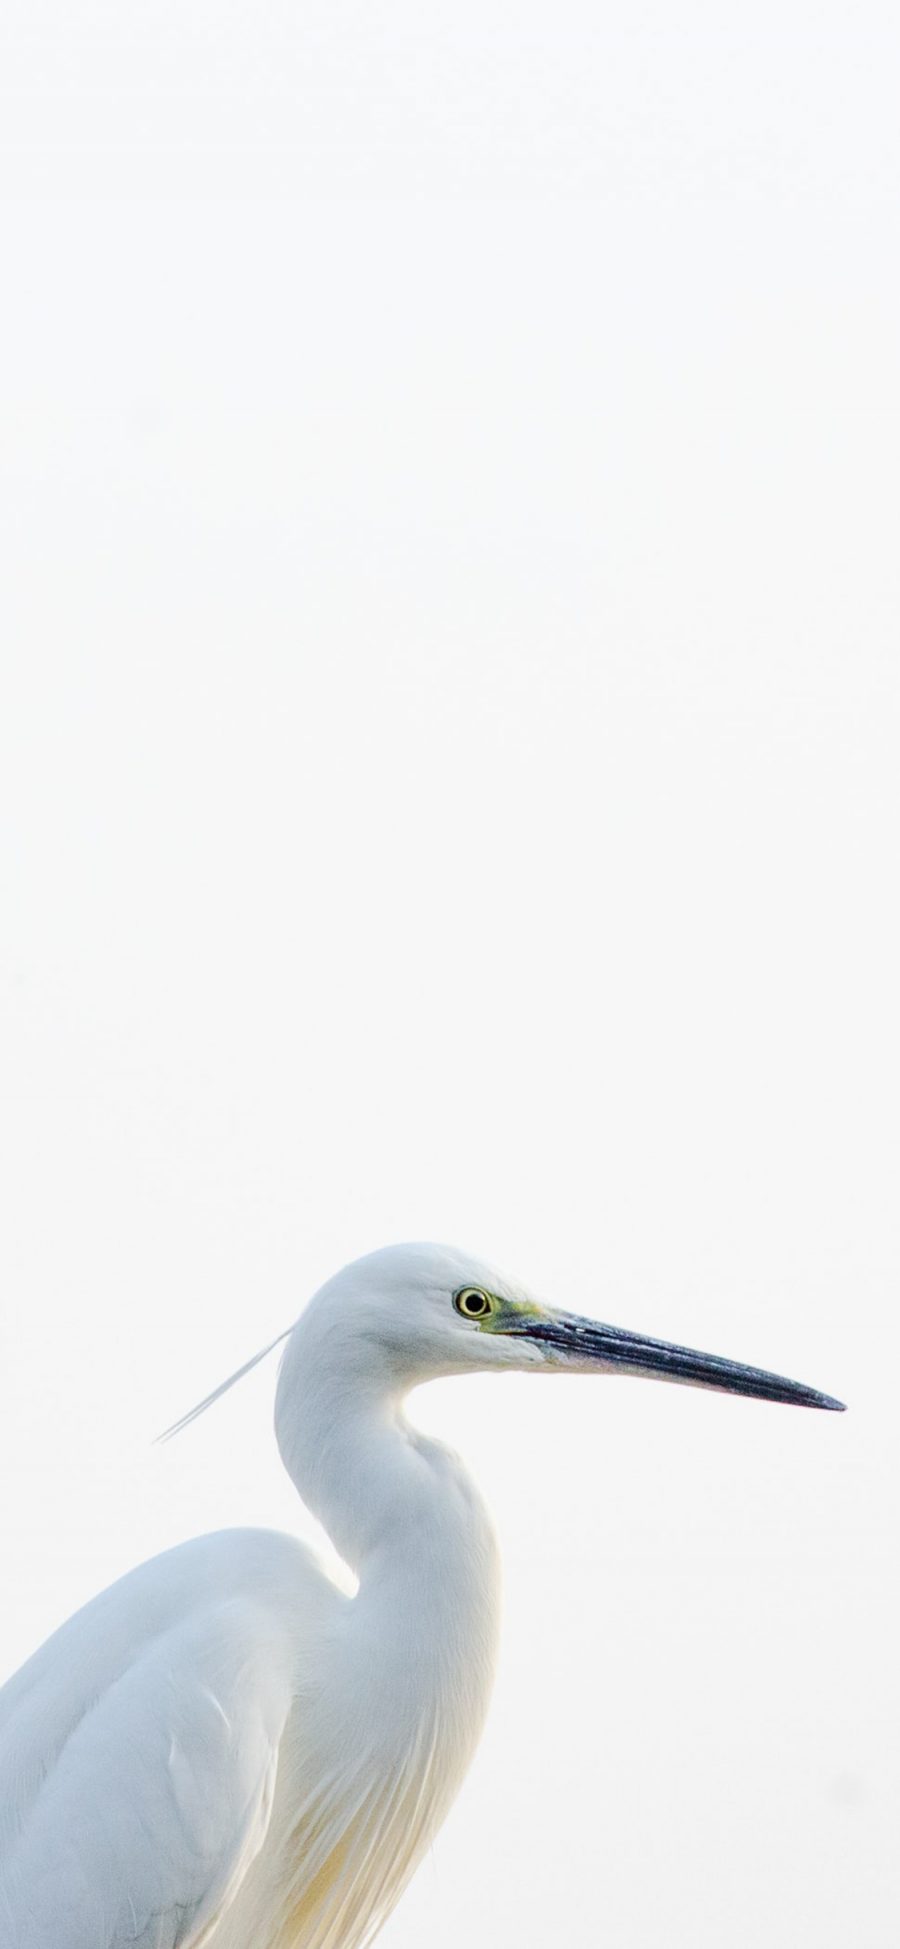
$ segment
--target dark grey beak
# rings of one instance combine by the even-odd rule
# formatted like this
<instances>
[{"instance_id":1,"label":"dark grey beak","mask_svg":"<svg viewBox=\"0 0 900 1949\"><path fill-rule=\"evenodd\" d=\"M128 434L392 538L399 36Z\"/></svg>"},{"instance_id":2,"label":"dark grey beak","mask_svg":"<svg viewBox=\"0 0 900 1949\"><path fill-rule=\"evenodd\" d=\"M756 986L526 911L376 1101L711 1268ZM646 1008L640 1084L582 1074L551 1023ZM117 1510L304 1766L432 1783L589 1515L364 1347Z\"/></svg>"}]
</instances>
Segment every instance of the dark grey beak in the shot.
<instances>
[{"instance_id":1,"label":"dark grey beak","mask_svg":"<svg viewBox=\"0 0 900 1949\"><path fill-rule=\"evenodd\" d=\"M527 1338L545 1349L549 1363L563 1368L628 1373L765 1400L832 1411L844 1411L845 1403L809 1387L758 1368L561 1312L546 1318L524 1317L504 1330Z\"/></svg>"}]
</instances>

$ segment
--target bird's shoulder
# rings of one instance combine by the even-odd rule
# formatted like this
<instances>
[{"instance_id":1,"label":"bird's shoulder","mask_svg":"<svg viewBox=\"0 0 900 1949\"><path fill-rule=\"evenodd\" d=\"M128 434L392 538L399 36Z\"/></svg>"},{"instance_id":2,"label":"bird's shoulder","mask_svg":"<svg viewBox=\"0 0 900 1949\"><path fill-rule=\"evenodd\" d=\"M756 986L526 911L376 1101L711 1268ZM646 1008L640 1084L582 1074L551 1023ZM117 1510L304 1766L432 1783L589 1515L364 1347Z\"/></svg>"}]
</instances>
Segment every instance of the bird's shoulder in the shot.
<instances>
[{"instance_id":1,"label":"bird's shoulder","mask_svg":"<svg viewBox=\"0 0 900 1949\"><path fill-rule=\"evenodd\" d=\"M178 1940L192 1940L190 1922L228 1900L265 1835L281 1736L298 1690L298 1661L319 1633L328 1631L345 1600L305 1545L274 1532L241 1529L200 1538L149 1561L104 1591L49 1639L0 1694L0 1887L9 1914L23 1901L35 1943L70 1944L63 1917L91 1915L91 1944L140 1941L167 1943L167 1917L180 1919ZM91 1908L97 1890L105 1890L103 1914Z\"/></svg>"}]
</instances>

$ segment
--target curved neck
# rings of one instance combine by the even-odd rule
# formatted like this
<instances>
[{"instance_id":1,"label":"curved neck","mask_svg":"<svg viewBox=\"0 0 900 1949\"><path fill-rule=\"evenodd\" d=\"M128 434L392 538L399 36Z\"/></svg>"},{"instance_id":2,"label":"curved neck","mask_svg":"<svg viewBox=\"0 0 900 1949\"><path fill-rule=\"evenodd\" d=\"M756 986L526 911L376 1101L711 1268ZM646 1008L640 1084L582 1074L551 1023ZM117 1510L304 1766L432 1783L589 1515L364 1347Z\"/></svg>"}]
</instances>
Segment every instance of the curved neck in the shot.
<instances>
[{"instance_id":1,"label":"curved neck","mask_svg":"<svg viewBox=\"0 0 900 1949\"><path fill-rule=\"evenodd\" d=\"M275 1423L281 1455L298 1491L359 1577L358 1594L330 1614L315 1684L305 1689L300 1754L306 1772L326 1783L319 1798L289 1812L290 1847L302 1861L328 1836L315 1912L324 1922L315 1942L338 1940L328 1921L340 1917L341 1889L370 1886L372 1907L362 1918L386 1914L444 1818L478 1742L493 1680L499 1604L499 1572L492 1528L477 1493L457 1458L413 1429L403 1417L403 1380L377 1348L328 1332L327 1323L304 1315L289 1340L279 1378ZM299 1940L293 1915L278 1942ZM363 1940L352 1928L346 1940Z\"/></svg>"},{"instance_id":2,"label":"curved neck","mask_svg":"<svg viewBox=\"0 0 900 1949\"><path fill-rule=\"evenodd\" d=\"M344 1610L329 1653L336 1663L327 1698L341 1698L349 1729L344 1745L367 1779L405 1783L402 1810L404 1877L449 1806L477 1744L493 1683L499 1613L499 1566L493 1531L482 1501L457 1457L412 1429L403 1416L403 1383L367 1352L331 1341L303 1319L288 1343L279 1379L275 1421L281 1456L301 1496L360 1579L358 1593Z\"/></svg>"},{"instance_id":3,"label":"curved neck","mask_svg":"<svg viewBox=\"0 0 900 1949\"><path fill-rule=\"evenodd\" d=\"M455 1684L488 1694L495 1653L499 1607L499 1562L493 1529L481 1498L459 1459L439 1443L426 1439L404 1419L402 1380L370 1352L341 1344L336 1358L333 1341L303 1319L288 1342L279 1378L275 1423L282 1459L303 1500L325 1527L339 1552L359 1577L359 1594L352 1607L359 1626L380 1612L385 1627L377 1639L381 1648L393 1644L398 1657Z\"/></svg>"}]
</instances>

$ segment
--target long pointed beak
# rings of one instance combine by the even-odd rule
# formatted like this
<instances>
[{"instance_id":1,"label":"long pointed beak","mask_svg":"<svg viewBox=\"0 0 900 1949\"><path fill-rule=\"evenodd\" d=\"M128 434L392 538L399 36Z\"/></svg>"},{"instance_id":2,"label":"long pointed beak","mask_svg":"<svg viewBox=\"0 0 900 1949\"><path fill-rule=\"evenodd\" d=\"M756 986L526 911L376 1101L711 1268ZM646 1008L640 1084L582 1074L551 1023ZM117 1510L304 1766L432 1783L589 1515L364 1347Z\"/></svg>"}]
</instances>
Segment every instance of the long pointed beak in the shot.
<instances>
[{"instance_id":1,"label":"long pointed beak","mask_svg":"<svg viewBox=\"0 0 900 1949\"><path fill-rule=\"evenodd\" d=\"M832 1411L844 1411L845 1403L810 1387L757 1368L566 1313L558 1313L546 1318L525 1317L505 1330L530 1340L545 1349L549 1363L572 1369L628 1373L765 1400Z\"/></svg>"}]
</instances>

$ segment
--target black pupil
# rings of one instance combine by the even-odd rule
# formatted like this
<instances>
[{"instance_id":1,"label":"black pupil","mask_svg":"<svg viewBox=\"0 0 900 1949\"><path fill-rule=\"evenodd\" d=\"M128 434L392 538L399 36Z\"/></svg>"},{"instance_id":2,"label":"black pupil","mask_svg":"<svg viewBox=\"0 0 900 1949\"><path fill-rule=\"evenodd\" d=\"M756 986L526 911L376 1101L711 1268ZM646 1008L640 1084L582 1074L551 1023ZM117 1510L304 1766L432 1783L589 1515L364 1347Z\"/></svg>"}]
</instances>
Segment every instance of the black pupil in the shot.
<instances>
[{"instance_id":1,"label":"black pupil","mask_svg":"<svg viewBox=\"0 0 900 1949\"><path fill-rule=\"evenodd\" d=\"M471 1314L477 1314L483 1312L487 1306L483 1295L475 1291L465 1295L463 1301L464 1309Z\"/></svg>"}]
</instances>

